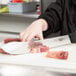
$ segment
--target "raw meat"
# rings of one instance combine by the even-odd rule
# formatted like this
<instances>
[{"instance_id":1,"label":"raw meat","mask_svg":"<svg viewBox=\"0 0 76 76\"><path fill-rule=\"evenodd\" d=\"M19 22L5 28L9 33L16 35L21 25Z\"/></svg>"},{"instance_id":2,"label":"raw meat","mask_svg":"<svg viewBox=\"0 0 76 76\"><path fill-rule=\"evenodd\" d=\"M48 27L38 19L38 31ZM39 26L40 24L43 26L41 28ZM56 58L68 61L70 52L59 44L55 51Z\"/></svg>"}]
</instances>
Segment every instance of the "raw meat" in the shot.
<instances>
[{"instance_id":1,"label":"raw meat","mask_svg":"<svg viewBox=\"0 0 76 76\"><path fill-rule=\"evenodd\" d=\"M30 53L40 53L49 51L49 47L45 45L44 46L41 42L31 41L30 41L28 45L29 50L30 48ZM17 38L8 38L4 40L4 44L11 42L20 42L21 40ZM8 53L4 52L1 48L0 51L0 53L6 53L6 54Z\"/></svg>"},{"instance_id":2,"label":"raw meat","mask_svg":"<svg viewBox=\"0 0 76 76\"><path fill-rule=\"evenodd\" d=\"M29 43L29 48L31 53L40 53L49 51L49 47L45 45L41 44L43 43L37 42L32 41L32 42Z\"/></svg>"},{"instance_id":3,"label":"raw meat","mask_svg":"<svg viewBox=\"0 0 76 76\"><path fill-rule=\"evenodd\" d=\"M7 54L4 50L0 48L0 53L5 54Z\"/></svg>"},{"instance_id":4,"label":"raw meat","mask_svg":"<svg viewBox=\"0 0 76 76\"><path fill-rule=\"evenodd\" d=\"M42 46L43 44L39 42L31 41L29 43L29 48L33 48L38 46Z\"/></svg>"},{"instance_id":5,"label":"raw meat","mask_svg":"<svg viewBox=\"0 0 76 76\"><path fill-rule=\"evenodd\" d=\"M66 51L49 51L46 56L46 57L50 58L61 59L67 59L68 57L68 52Z\"/></svg>"},{"instance_id":6,"label":"raw meat","mask_svg":"<svg viewBox=\"0 0 76 76\"><path fill-rule=\"evenodd\" d=\"M14 42L18 42L22 41L18 38L6 38L8 39L4 39L4 43Z\"/></svg>"}]
</instances>

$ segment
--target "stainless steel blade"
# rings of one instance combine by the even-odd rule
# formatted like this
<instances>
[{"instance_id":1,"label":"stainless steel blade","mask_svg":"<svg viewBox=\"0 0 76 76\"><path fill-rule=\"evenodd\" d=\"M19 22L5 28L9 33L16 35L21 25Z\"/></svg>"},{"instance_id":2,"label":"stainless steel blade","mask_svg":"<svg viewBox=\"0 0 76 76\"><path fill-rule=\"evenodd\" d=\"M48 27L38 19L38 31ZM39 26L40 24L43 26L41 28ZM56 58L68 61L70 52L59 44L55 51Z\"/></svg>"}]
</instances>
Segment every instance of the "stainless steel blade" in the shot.
<instances>
[{"instance_id":1,"label":"stainless steel blade","mask_svg":"<svg viewBox=\"0 0 76 76\"><path fill-rule=\"evenodd\" d=\"M29 51L28 47L29 43L27 42L10 42L12 43L8 43L1 47L5 52L12 54L20 54L29 53ZM38 42L40 42L49 47L52 48L60 47L68 44L71 44L71 42L68 36L68 35L64 36L63 36L52 38L42 40L38 40Z\"/></svg>"},{"instance_id":2,"label":"stainless steel blade","mask_svg":"<svg viewBox=\"0 0 76 76\"><path fill-rule=\"evenodd\" d=\"M61 36L53 38L52 38L41 40L39 41L41 42L45 45L46 45L52 48L63 46L71 44L71 43L70 39L68 35L64 35L66 36Z\"/></svg>"}]
</instances>

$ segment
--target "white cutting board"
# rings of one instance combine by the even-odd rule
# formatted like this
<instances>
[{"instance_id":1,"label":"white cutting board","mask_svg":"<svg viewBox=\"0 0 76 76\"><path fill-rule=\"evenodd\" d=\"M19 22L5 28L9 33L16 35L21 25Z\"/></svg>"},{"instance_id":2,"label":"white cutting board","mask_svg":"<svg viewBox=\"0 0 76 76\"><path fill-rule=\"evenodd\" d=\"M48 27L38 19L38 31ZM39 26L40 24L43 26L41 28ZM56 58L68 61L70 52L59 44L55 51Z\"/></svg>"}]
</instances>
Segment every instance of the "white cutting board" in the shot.
<instances>
[{"instance_id":1,"label":"white cutting board","mask_svg":"<svg viewBox=\"0 0 76 76\"><path fill-rule=\"evenodd\" d=\"M63 72L76 73L76 44L69 44L71 45L60 46L62 47L51 48L51 50L56 51L63 50L64 51L68 51L69 53L69 55L68 60L61 60L57 59L47 58L45 57L46 53L42 53L40 54L41 53L31 54L15 55L6 55L0 54L0 64L2 64L9 65L9 64L13 65L26 66L31 67L35 67L45 69L51 71L59 72ZM49 45L53 44L54 46L55 42L50 43L52 44L48 43L48 45L51 44ZM0 46L3 46L3 43L1 42ZM66 40L65 41L66 43Z\"/></svg>"},{"instance_id":2,"label":"white cutting board","mask_svg":"<svg viewBox=\"0 0 76 76\"><path fill-rule=\"evenodd\" d=\"M41 68L52 71L63 72L65 72L76 73L76 44L72 44L70 45L64 46L56 48L50 49L53 50L60 50L69 51L69 56L68 60L61 60L57 59L47 58L45 57L45 53L39 54L40 53L36 54L30 54L16 55L15 56L11 55L6 55L0 54L0 64L10 64L15 65L13 64L17 65L15 64L19 65L24 66L22 65L27 66Z\"/></svg>"}]
</instances>

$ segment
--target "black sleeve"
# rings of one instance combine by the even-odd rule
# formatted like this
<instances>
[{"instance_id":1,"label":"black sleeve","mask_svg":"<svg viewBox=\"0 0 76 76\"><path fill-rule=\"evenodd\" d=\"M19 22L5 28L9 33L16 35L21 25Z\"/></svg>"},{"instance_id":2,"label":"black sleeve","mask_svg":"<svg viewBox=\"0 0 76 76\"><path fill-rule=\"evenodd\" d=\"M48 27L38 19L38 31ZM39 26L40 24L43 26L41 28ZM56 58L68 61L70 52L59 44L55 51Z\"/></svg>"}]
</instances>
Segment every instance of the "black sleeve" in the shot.
<instances>
[{"instance_id":1,"label":"black sleeve","mask_svg":"<svg viewBox=\"0 0 76 76\"><path fill-rule=\"evenodd\" d=\"M48 30L43 32L44 37L45 37L50 34L55 32L59 31L61 27L60 27L62 20L62 12L64 5L63 7L64 3L64 0L58 0L55 2L50 4L43 14L40 15L39 18L42 18L46 20L48 24Z\"/></svg>"}]
</instances>

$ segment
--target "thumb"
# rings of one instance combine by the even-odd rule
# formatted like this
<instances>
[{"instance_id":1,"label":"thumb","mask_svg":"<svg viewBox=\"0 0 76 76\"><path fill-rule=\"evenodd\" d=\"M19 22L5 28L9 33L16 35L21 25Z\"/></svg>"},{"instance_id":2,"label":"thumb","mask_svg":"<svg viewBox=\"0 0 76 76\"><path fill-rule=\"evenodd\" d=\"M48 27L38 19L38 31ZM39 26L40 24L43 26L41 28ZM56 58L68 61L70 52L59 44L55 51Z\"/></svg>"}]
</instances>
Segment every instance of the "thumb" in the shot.
<instances>
[{"instance_id":1,"label":"thumb","mask_svg":"<svg viewBox=\"0 0 76 76\"><path fill-rule=\"evenodd\" d=\"M36 37L37 38L40 40L43 40L43 34L41 33L39 34L37 34Z\"/></svg>"}]
</instances>

